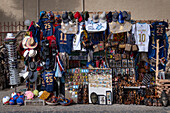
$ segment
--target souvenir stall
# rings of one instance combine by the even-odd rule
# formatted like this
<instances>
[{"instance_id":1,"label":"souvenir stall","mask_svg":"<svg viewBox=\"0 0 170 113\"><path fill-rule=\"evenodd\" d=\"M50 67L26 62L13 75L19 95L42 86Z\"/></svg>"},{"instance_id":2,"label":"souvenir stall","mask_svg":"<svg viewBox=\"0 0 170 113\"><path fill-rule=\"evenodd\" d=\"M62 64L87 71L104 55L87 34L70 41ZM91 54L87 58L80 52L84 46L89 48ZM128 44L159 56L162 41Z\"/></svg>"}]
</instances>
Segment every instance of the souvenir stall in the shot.
<instances>
[{"instance_id":1,"label":"souvenir stall","mask_svg":"<svg viewBox=\"0 0 170 113\"><path fill-rule=\"evenodd\" d=\"M60 104L66 106L72 103L85 104L89 104L89 103L102 105L121 104L129 104L162 106L162 101L164 106L167 106L166 102L167 92L162 92L158 91L158 80L164 78L164 75L160 75L160 70L165 71L168 49L168 38L166 34L166 28L168 27L168 23L164 21L139 21L131 20L131 13L126 11L102 12L90 12L86 11L82 12L64 12L40 11L40 19L36 22L32 21L20 45L20 52L24 57L25 69L25 73L22 74L26 82L26 90L11 96L16 96L16 100L19 99L18 105L22 105L25 98L25 101L25 106L29 103L39 103L51 105L55 105ZM15 98L10 99L11 105L16 104ZM3 101L9 100L7 96ZM24 94L26 98L20 97Z\"/></svg>"}]
</instances>

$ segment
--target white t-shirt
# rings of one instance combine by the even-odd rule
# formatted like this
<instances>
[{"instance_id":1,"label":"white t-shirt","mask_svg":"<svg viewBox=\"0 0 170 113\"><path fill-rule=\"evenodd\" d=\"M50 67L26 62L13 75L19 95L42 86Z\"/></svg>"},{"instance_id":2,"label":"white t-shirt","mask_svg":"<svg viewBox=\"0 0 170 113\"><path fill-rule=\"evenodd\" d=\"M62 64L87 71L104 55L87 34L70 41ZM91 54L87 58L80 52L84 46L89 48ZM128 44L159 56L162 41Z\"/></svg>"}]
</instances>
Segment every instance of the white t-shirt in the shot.
<instances>
[{"instance_id":1,"label":"white t-shirt","mask_svg":"<svg viewBox=\"0 0 170 113\"><path fill-rule=\"evenodd\" d=\"M83 48L81 48L81 36L82 30L83 32L82 25L84 23L79 23L78 29L79 28L78 32L73 39L73 51L79 50L83 51L87 51Z\"/></svg>"},{"instance_id":2,"label":"white t-shirt","mask_svg":"<svg viewBox=\"0 0 170 113\"><path fill-rule=\"evenodd\" d=\"M132 34L134 34L135 40L135 44L137 44L139 49L139 52L148 52L149 39L150 33L150 25L146 23L137 23L133 25L132 28Z\"/></svg>"},{"instance_id":3,"label":"white t-shirt","mask_svg":"<svg viewBox=\"0 0 170 113\"><path fill-rule=\"evenodd\" d=\"M98 32L105 31L107 28L107 22L102 23L101 21L100 23L100 21L96 23L92 22L94 21L89 18L88 21L85 21L85 27L88 33L89 32Z\"/></svg>"}]
</instances>

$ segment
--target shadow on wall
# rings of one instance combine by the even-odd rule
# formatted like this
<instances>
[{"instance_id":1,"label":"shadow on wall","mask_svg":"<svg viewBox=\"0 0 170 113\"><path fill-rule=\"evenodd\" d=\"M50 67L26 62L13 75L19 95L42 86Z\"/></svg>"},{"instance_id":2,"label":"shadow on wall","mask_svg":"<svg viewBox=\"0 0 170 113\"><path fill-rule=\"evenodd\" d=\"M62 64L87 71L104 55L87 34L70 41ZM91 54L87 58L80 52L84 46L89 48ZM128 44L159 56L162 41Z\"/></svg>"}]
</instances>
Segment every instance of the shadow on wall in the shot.
<instances>
[{"instance_id":1,"label":"shadow on wall","mask_svg":"<svg viewBox=\"0 0 170 113\"><path fill-rule=\"evenodd\" d=\"M1 17L0 20L1 22L14 21L22 21L23 19L23 4L21 3L24 3L20 0L9 0L8 2L6 1L1 1L0 8L0 13Z\"/></svg>"}]
</instances>

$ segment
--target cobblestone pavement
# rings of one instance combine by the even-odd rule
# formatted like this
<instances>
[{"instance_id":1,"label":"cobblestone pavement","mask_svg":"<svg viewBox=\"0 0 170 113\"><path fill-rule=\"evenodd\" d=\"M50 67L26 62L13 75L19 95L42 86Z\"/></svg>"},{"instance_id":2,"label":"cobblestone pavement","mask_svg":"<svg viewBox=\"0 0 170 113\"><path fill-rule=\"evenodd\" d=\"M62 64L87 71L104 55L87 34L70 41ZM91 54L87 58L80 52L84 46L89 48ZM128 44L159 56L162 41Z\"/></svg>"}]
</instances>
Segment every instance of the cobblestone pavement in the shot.
<instances>
[{"instance_id":1,"label":"cobblestone pavement","mask_svg":"<svg viewBox=\"0 0 170 113\"><path fill-rule=\"evenodd\" d=\"M87 105L79 104L68 106L63 106L59 105L55 106L21 106L13 105L15 106L6 105L2 105L2 103L0 103L0 113L15 113L13 112L20 113L53 113L57 112L64 113L85 113L89 112L94 113L114 113L112 112L121 113L170 113L170 106L168 107L159 107L139 105L121 105L117 104L111 105L95 105L89 104ZM5 89L7 90L0 91L0 98L2 99L4 96L9 95L13 92L14 92L14 89ZM17 90L22 89L26 86L19 86L17 89Z\"/></svg>"}]
</instances>

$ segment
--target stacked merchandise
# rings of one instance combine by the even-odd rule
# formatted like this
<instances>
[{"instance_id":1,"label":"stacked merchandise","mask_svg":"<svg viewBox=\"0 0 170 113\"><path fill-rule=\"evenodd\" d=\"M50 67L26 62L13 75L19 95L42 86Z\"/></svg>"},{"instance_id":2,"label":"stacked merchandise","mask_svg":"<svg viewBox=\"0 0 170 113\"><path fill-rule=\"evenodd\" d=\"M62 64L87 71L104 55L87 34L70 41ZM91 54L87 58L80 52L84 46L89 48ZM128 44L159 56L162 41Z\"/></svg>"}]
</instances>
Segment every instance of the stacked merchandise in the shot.
<instances>
[{"instance_id":1,"label":"stacked merchandise","mask_svg":"<svg viewBox=\"0 0 170 113\"><path fill-rule=\"evenodd\" d=\"M8 63L9 67L10 79L10 85L16 85L20 84L20 79L18 74L17 65L17 53L16 48L17 48L16 44L16 40L12 33L8 33L6 38L5 41L6 44L5 45L7 49L8 53Z\"/></svg>"}]
</instances>

